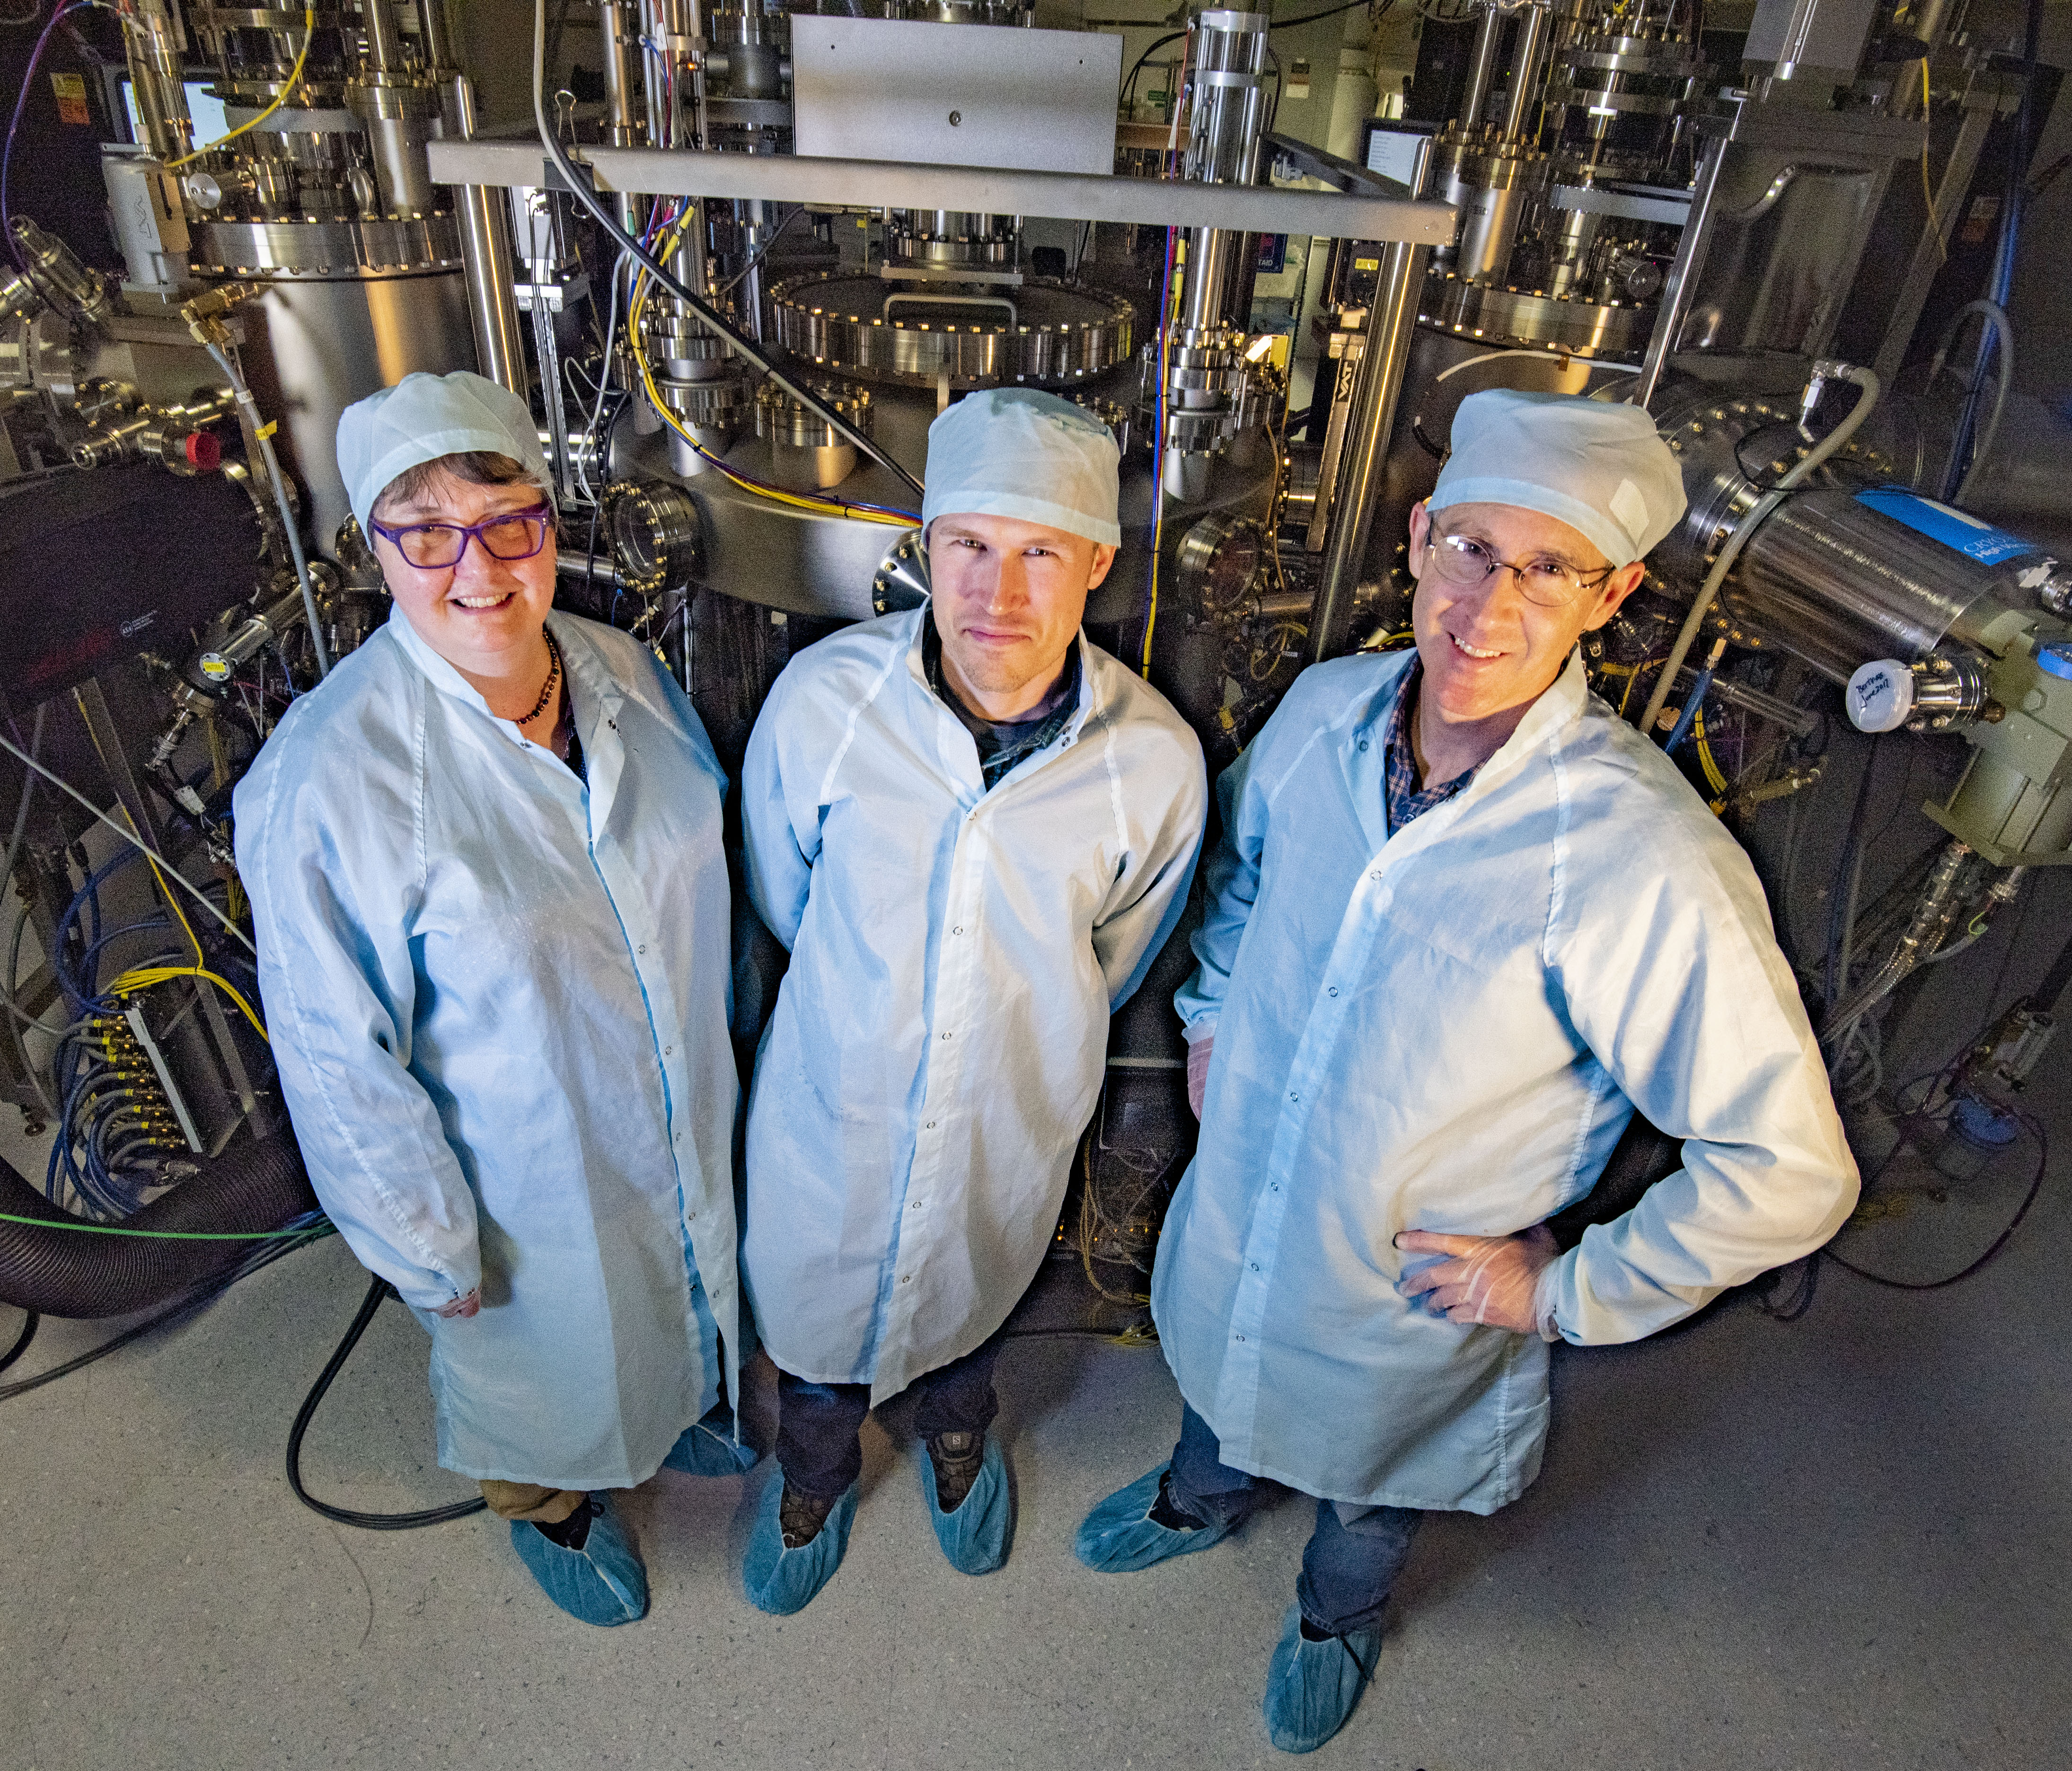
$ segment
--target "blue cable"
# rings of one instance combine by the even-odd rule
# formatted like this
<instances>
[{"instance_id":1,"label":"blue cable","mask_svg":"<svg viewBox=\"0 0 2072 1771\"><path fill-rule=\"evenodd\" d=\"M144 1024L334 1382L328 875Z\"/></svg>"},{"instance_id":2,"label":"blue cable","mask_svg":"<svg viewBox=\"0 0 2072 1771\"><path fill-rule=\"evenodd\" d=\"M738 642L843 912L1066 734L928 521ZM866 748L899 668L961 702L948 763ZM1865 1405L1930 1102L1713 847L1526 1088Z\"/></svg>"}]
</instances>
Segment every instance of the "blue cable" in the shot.
<instances>
[{"instance_id":1,"label":"blue cable","mask_svg":"<svg viewBox=\"0 0 2072 1771\"><path fill-rule=\"evenodd\" d=\"M1704 698L1712 684L1715 673L1713 668L1708 666L1700 670L1690 694L1663 748L1665 754L1673 753L1693 728Z\"/></svg>"}]
</instances>

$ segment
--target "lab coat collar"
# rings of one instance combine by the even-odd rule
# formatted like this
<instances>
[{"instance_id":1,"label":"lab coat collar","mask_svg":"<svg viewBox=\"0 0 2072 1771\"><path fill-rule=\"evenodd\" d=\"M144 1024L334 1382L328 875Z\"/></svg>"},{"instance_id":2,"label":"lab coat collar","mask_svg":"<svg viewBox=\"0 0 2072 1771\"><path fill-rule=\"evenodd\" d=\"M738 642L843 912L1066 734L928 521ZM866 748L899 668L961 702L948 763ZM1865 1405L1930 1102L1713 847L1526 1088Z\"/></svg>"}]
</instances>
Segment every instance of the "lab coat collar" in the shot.
<instances>
[{"instance_id":1,"label":"lab coat collar","mask_svg":"<svg viewBox=\"0 0 2072 1771\"><path fill-rule=\"evenodd\" d=\"M960 737L971 745L972 784L978 780L976 744L967 729L927 684L924 655L925 625L931 603L924 603L911 613L906 657L906 675L914 688L941 721L946 723L954 734L939 731L939 748L946 768L954 774L964 772L953 766L953 758L962 753L947 748ZM1058 749L1075 743L1090 719L1100 710L1105 699L1096 684L1097 660L1106 661L1091 647L1083 624L1077 634L1080 668L1075 709L1054 744L1018 764L999 785L1020 777L1025 771L1042 766Z\"/></svg>"},{"instance_id":2,"label":"lab coat collar","mask_svg":"<svg viewBox=\"0 0 2072 1771\"><path fill-rule=\"evenodd\" d=\"M1589 691L1580 647L1572 653L1557 679L1536 699L1511 735L1480 768L1469 785L1454 798L1422 814L1392 837L1387 833L1385 804L1368 809L1366 796L1356 796L1364 826L1379 850L1385 842L1392 859L1420 848L1441 837L1472 805L1515 776L1536 754L1551 747L1560 732L1581 717ZM1359 727L1385 740L1387 722L1409 675L1407 665L1389 681L1383 693L1375 697Z\"/></svg>"}]
</instances>

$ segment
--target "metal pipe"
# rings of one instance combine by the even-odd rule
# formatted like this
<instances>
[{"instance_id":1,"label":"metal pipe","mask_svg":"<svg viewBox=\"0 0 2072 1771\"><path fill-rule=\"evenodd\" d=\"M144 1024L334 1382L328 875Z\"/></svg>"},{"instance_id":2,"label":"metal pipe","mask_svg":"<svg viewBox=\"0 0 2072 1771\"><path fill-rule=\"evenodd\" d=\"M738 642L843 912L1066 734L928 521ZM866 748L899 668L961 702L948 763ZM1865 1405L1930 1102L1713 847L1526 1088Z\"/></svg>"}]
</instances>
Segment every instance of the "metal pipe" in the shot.
<instances>
[{"instance_id":1,"label":"metal pipe","mask_svg":"<svg viewBox=\"0 0 2072 1771\"><path fill-rule=\"evenodd\" d=\"M1512 67L1512 82L1508 96L1503 130L1507 134L1515 137L1537 133L1532 114L1540 89L1537 68L1551 31L1551 10L1534 4L1519 12Z\"/></svg>"},{"instance_id":2,"label":"metal pipe","mask_svg":"<svg viewBox=\"0 0 2072 1771\"><path fill-rule=\"evenodd\" d=\"M1494 4L1486 5L1478 22L1458 121L1470 133L1479 126L1495 76L1497 60L1505 20L1503 14Z\"/></svg>"},{"instance_id":3,"label":"metal pipe","mask_svg":"<svg viewBox=\"0 0 2072 1771\"><path fill-rule=\"evenodd\" d=\"M634 79L625 25L625 8L621 0L598 0L606 100L606 138L613 146L631 146L639 143L639 134L633 109Z\"/></svg>"},{"instance_id":4,"label":"metal pipe","mask_svg":"<svg viewBox=\"0 0 2072 1771\"><path fill-rule=\"evenodd\" d=\"M125 56L146 145L154 157L166 163L187 157L194 147L193 126L187 107L183 82L184 29L175 0L121 0L117 10L123 21Z\"/></svg>"},{"instance_id":5,"label":"metal pipe","mask_svg":"<svg viewBox=\"0 0 2072 1771\"><path fill-rule=\"evenodd\" d=\"M391 75L401 72L404 66L399 28L389 9L391 0L361 0L366 60L376 73Z\"/></svg>"},{"instance_id":6,"label":"metal pipe","mask_svg":"<svg viewBox=\"0 0 2072 1771\"><path fill-rule=\"evenodd\" d=\"M1349 433L1333 489L1331 522L1315 605L1305 646L1305 665L1328 659L1342 642L1350 620L1371 534L1388 436L1393 426L1430 252L1429 247L1398 241L1388 247L1377 282L1355 384Z\"/></svg>"},{"instance_id":7,"label":"metal pipe","mask_svg":"<svg viewBox=\"0 0 2072 1771\"><path fill-rule=\"evenodd\" d=\"M525 361L512 274L513 249L508 203L502 192L483 186L467 186L456 191L455 212L461 233L463 270L479 373L524 397L528 395ZM457 75L451 88L455 123L463 140L472 136L477 123L472 84L465 75ZM442 0L425 0L429 9L442 3Z\"/></svg>"},{"instance_id":8,"label":"metal pipe","mask_svg":"<svg viewBox=\"0 0 2072 1771\"><path fill-rule=\"evenodd\" d=\"M443 72L457 67L445 0L418 0L418 12L424 58L430 68Z\"/></svg>"},{"instance_id":9,"label":"metal pipe","mask_svg":"<svg viewBox=\"0 0 2072 1771\"><path fill-rule=\"evenodd\" d=\"M1729 143L1725 135L1707 138L1695 179L1692 204L1675 260L1660 299L1656 321L1630 402L1645 409L1650 404L1672 350L1709 250L1713 228L1716 189Z\"/></svg>"}]
</instances>

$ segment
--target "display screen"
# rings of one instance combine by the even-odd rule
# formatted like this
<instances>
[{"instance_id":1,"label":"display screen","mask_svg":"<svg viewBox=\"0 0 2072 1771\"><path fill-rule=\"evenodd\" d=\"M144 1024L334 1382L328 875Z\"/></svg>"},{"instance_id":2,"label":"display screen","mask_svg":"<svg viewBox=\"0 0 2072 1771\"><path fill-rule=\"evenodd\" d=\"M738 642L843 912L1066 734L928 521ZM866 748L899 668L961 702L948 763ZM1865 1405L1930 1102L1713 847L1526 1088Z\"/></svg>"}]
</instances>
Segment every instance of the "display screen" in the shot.
<instances>
[{"instance_id":1,"label":"display screen","mask_svg":"<svg viewBox=\"0 0 2072 1771\"><path fill-rule=\"evenodd\" d=\"M197 146L213 142L228 132L229 126L224 103L212 94L210 80L189 80L184 83L187 106L194 126L194 139ZM125 77L121 83L129 124L130 141L141 143L143 135L142 119L135 98L133 83Z\"/></svg>"}]
</instances>

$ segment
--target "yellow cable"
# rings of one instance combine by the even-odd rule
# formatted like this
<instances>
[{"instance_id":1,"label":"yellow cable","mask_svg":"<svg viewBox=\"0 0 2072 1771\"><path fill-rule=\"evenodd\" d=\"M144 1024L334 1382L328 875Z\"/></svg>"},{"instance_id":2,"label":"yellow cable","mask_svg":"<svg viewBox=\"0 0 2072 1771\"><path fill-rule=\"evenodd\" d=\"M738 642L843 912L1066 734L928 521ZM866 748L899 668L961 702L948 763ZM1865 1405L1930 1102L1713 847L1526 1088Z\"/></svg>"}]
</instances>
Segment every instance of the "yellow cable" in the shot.
<instances>
[{"instance_id":1,"label":"yellow cable","mask_svg":"<svg viewBox=\"0 0 2072 1771\"><path fill-rule=\"evenodd\" d=\"M166 170L176 170L216 150L251 130L281 109L296 85L299 83L313 39L317 15L314 7L305 10L305 36L287 78L273 101L255 117L213 141L198 147L183 158L166 163Z\"/></svg>"},{"instance_id":2,"label":"yellow cable","mask_svg":"<svg viewBox=\"0 0 2072 1771\"><path fill-rule=\"evenodd\" d=\"M1922 179L1930 231L1937 243L1941 260L1947 260L1947 249L1942 241L1936 206L1930 183L1929 165L1929 130L1932 96L1930 77L1929 59L1924 56L1920 63L1923 93L1923 132L1921 159Z\"/></svg>"},{"instance_id":3,"label":"yellow cable","mask_svg":"<svg viewBox=\"0 0 2072 1771\"><path fill-rule=\"evenodd\" d=\"M128 995L177 978L192 977L209 982L228 996L261 1037L270 1043L267 1031L251 1005L236 987L220 975L202 966L161 966L139 967L120 976L109 987L111 994Z\"/></svg>"},{"instance_id":4,"label":"yellow cable","mask_svg":"<svg viewBox=\"0 0 2072 1771\"><path fill-rule=\"evenodd\" d=\"M1153 488L1155 515L1149 601L1140 673L1148 680L1150 675L1152 649L1158 607L1158 568L1162 537L1163 496L1162 484ZM1154 402L1154 414L1163 412L1165 392L1167 384L1175 299L1181 286L1179 280L1168 274L1166 304L1161 315L1161 336L1158 397ZM1166 439L1163 435L1154 439L1153 457L1154 469L1162 481ZM1177 254L1178 248L1177 241L1170 249Z\"/></svg>"},{"instance_id":5,"label":"yellow cable","mask_svg":"<svg viewBox=\"0 0 2072 1771\"><path fill-rule=\"evenodd\" d=\"M731 483L756 496L818 514L853 518L890 526L912 527L912 520L904 516L867 510L839 500L818 500L758 484L731 471L722 460L698 443L664 402L656 386L647 353L643 319L651 280L644 267L639 273L628 311L628 327L633 345L635 360L652 407L673 432ZM664 259L676 249L692 213L687 206L684 216L674 224L656 256Z\"/></svg>"},{"instance_id":6,"label":"yellow cable","mask_svg":"<svg viewBox=\"0 0 2072 1771\"><path fill-rule=\"evenodd\" d=\"M1707 739L1702 710L1695 715L1693 728L1694 740L1703 771L1715 793L1724 793L1727 787L1727 780L1714 759Z\"/></svg>"}]
</instances>

